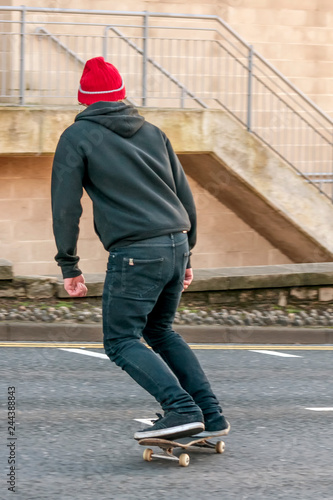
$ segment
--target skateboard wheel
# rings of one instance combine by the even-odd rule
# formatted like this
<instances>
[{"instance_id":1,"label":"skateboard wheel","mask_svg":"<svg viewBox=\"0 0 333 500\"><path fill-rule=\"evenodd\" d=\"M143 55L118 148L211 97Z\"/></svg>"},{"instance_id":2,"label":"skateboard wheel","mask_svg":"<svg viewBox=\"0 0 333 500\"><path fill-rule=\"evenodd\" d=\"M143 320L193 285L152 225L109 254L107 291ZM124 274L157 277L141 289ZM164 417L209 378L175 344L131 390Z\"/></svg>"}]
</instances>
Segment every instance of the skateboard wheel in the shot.
<instances>
[{"instance_id":1,"label":"skateboard wheel","mask_svg":"<svg viewBox=\"0 0 333 500\"><path fill-rule=\"evenodd\" d=\"M190 458L188 454L184 453L179 456L179 465L183 467L187 467L188 466L190 462Z\"/></svg>"},{"instance_id":2,"label":"skateboard wheel","mask_svg":"<svg viewBox=\"0 0 333 500\"><path fill-rule=\"evenodd\" d=\"M223 453L225 449L225 445L224 441L218 441L215 446L216 453L221 454Z\"/></svg>"},{"instance_id":3,"label":"skateboard wheel","mask_svg":"<svg viewBox=\"0 0 333 500\"><path fill-rule=\"evenodd\" d=\"M143 458L144 460L150 462L148 461L152 461L152 458L153 450L148 448L144 450L143 454Z\"/></svg>"}]
</instances>

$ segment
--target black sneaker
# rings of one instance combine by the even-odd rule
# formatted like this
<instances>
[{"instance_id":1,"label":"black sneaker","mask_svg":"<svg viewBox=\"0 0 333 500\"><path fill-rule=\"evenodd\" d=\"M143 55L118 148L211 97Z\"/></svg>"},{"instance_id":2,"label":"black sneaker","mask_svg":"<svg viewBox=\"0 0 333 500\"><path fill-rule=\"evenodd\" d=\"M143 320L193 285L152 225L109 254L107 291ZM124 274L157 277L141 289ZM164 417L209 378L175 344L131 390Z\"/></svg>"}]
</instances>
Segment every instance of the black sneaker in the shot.
<instances>
[{"instance_id":1,"label":"black sneaker","mask_svg":"<svg viewBox=\"0 0 333 500\"><path fill-rule=\"evenodd\" d=\"M175 411L167 411L164 416L157 414L158 418L153 425L135 433L133 437L137 440L148 438L155 438L176 439L182 437L191 436L205 429L203 421L203 417L201 412L195 412L179 413Z\"/></svg>"},{"instance_id":2,"label":"black sneaker","mask_svg":"<svg viewBox=\"0 0 333 500\"><path fill-rule=\"evenodd\" d=\"M205 416L205 430L194 437L207 437L224 436L228 434L230 430L230 423L226 420L224 416L219 413L214 414L209 414Z\"/></svg>"}]
</instances>

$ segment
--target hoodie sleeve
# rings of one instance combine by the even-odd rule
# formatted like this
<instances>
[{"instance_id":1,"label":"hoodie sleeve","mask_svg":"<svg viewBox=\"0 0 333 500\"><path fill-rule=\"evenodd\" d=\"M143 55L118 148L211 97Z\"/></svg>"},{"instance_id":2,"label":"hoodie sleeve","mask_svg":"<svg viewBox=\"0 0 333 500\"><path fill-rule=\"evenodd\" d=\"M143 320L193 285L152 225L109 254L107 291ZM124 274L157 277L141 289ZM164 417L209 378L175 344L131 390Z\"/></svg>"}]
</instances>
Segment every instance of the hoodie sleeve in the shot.
<instances>
[{"instance_id":1,"label":"hoodie sleeve","mask_svg":"<svg viewBox=\"0 0 333 500\"><path fill-rule=\"evenodd\" d=\"M51 192L52 204L53 230L58 252L55 257L55 259L62 270L63 278L69 278L78 276L82 273L78 266L79 257L76 255L77 249L77 242L79 234L79 222L82 211L81 199L83 192L83 180L85 167L83 158L77 153L72 145L63 134L59 141L54 158L52 171Z\"/></svg>"},{"instance_id":2,"label":"hoodie sleeve","mask_svg":"<svg viewBox=\"0 0 333 500\"><path fill-rule=\"evenodd\" d=\"M190 231L188 233L189 246L190 250L195 246L196 242L197 229L196 210L192 193L189 184L182 166L177 156L174 151L168 138L166 138L166 145L173 173L176 189L176 193L182 204L186 210L190 219L191 227ZM191 266L190 257L187 266L189 269Z\"/></svg>"}]
</instances>

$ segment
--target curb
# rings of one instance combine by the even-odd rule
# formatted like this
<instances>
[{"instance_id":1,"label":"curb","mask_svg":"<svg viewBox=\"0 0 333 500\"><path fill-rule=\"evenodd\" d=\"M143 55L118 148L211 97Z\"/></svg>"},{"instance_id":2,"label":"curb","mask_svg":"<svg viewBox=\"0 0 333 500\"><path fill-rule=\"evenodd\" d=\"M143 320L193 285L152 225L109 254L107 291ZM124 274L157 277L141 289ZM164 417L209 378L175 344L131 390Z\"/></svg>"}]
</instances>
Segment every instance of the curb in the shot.
<instances>
[{"instance_id":1,"label":"curb","mask_svg":"<svg viewBox=\"0 0 333 500\"><path fill-rule=\"evenodd\" d=\"M231 343L240 344L247 343L270 344L333 344L333 328L326 328L322 327L314 328L288 327L256 327L202 326L176 326L176 330L187 342L200 343ZM0 324L0 342L28 342L32 341L51 342L103 342L102 325L90 324L63 323L59 324L47 323L13 322L5 322Z\"/></svg>"}]
</instances>

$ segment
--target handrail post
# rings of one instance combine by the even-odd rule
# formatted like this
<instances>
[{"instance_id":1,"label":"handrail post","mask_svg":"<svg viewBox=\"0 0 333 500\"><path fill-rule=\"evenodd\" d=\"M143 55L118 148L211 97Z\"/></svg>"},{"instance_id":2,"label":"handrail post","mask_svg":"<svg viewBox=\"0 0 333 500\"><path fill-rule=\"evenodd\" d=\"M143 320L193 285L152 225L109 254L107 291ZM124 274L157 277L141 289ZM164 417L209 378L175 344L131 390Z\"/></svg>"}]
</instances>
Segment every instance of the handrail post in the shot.
<instances>
[{"instance_id":1,"label":"handrail post","mask_svg":"<svg viewBox=\"0 0 333 500\"><path fill-rule=\"evenodd\" d=\"M333 176L333 129L332 127L331 134L331 142L329 143L331 147L331 156L330 161L332 169L332 171L327 175L331 176L329 175ZM333 204L333 183L332 181L330 188L330 200Z\"/></svg>"},{"instance_id":2,"label":"handrail post","mask_svg":"<svg viewBox=\"0 0 333 500\"><path fill-rule=\"evenodd\" d=\"M110 26L105 26L104 31L103 39L102 44L102 54L104 59L107 60L107 50L108 36L108 32L110 28Z\"/></svg>"},{"instance_id":3,"label":"handrail post","mask_svg":"<svg viewBox=\"0 0 333 500\"><path fill-rule=\"evenodd\" d=\"M253 48L252 44L249 48L248 61L248 75L247 108L247 129L250 133L251 132L252 120L252 102L253 94L252 90L253 64Z\"/></svg>"},{"instance_id":4,"label":"handrail post","mask_svg":"<svg viewBox=\"0 0 333 500\"><path fill-rule=\"evenodd\" d=\"M19 86L19 105L25 105L25 32L26 10L26 6L21 6L20 34L20 63Z\"/></svg>"},{"instance_id":5,"label":"handrail post","mask_svg":"<svg viewBox=\"0 0 333 500\"><path fill-rule=\"evenodd\" d=\"M143 22L143 52L142 75L142 106L146 106L147 98L147 64L148 58L147 54L148 38L148 32L149 14L146 10L145 12Z\"/></svg>"},{"instance_id":6,"label":"handrail post","mask_svg":"<svg viewBox=\"0 0 333 500\"><path fill-rule=\"evenodd\" d=\"M184 103L185 97L185 91L183 85L181 88L181 94L180 105L182 110L184 107L185 101Z\"/></svg>"}]
</instances>

